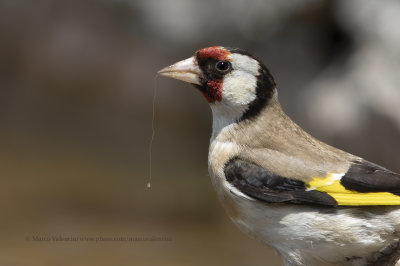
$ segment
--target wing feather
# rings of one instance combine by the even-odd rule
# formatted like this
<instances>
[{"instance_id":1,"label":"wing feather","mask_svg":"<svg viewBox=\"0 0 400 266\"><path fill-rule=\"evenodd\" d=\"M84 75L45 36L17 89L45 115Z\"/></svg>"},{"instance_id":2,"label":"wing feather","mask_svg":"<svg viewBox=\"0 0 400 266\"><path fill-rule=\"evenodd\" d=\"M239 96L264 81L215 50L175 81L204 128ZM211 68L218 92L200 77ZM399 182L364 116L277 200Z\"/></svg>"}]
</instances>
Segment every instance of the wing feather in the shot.
<instances>
[{"instance_id":1,"label":"wing feather","mask_svg":"<svg viewBox=\"0 0 400 266\"><path fill-rule=\"evenodd\" d=\"M400 175L375 164L362 160L353 162L346 173L328 173L322 177L310 177L310 181L304 181L283 177L275 174L255 164L239 158L234 158L227 163L224 170L225 176L228 182L243 193L256 199L270 203L282 202L300 204L316 204L328 206L335 206L339 205L343 206L380 205L400 205Z\"/></svg>"},{"instance_id":2,"label":"wing feather","mask_svg":"<svg viewBox=\"0 0 400 266\"><path fill-rule=\"evenodd\" d=\"M364 160L362 161L353 162L353 163L347 172L341 180L341 184L347 189L359 192L390 192L400 196L400 175L380 166Z\"/></svg>"},{"instance_id":3,"label":"wing feather","mask_svg":"<svg viewBox=\"0 0 400 266\"><path fill-rule=\"evenodd\" d=\"M257 165L238 158L234 158L227 163L224 170L225 176L228 182L244 194L259 200L270 203L284 203L282 202L299 204L303 203L324 205L329 206L336 206L337 204L336 200L326 193L318 191L306 191L306 185L303 181L291 179L279 176L272 173Z\"/></svg>"}]
</instances>

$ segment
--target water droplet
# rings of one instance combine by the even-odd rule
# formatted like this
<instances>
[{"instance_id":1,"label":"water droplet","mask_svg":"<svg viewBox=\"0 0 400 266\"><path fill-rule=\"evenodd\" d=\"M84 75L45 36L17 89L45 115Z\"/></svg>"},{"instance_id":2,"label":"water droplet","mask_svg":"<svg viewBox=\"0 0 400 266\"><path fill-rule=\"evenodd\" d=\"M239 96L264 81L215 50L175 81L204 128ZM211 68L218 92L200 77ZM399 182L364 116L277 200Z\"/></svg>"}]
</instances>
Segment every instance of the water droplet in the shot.
<instances>
[{"instance_id":1,"label":"water droplet","mask_svg":"<svg viewBox=\"0 0 400 266\"><path fill-rule=\"evenodd\" d=\"M151 188L151 183L149 183L151 182L147 183L147 188Z\"/></svg>"}]
</instances>

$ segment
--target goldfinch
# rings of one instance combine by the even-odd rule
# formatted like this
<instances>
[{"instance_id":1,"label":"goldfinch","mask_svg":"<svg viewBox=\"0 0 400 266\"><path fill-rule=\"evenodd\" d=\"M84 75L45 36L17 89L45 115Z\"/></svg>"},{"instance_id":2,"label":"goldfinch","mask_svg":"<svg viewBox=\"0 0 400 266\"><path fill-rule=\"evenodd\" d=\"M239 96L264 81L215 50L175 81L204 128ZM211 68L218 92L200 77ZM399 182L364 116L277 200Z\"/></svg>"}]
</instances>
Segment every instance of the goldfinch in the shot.
<instances>
[{"instance_id":1,"label":"goldfinch","mask_svg":"<svg viewBox=\"0 0 400 266\"><path fill-rule=\"evenodd\" d=\"M212 182L229 216L240 229L251 236L275 248L282 257L286 265L394 265L400 257L398 247L400 235L400 175L373 163L328 145L314 138L304 131L285 114L280 105L275 82L269 71L262 62L244 50L215 46L198 50L192 57L160 70L159 74L193 84L207 98L213 114L213 129L209 147L208 164Z\"/></svg>"}]
</instances>

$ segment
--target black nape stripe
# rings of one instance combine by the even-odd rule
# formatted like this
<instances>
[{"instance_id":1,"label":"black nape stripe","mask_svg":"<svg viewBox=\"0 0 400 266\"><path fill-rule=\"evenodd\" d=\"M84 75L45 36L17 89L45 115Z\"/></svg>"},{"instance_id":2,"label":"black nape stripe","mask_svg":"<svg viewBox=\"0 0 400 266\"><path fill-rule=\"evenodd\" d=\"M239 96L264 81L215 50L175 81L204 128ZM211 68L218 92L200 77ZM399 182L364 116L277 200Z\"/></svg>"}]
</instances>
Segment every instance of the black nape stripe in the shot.
<instances>
[{"instance_id":1,"label":"black nape stripe","mask_svg":"<svg viewBox=\"0 0 400 266\"><path fill-rule=\"evenodd\" d=\"M232 53L236 53L249 56L257 60L260 66L260 73L257 79L256 98L250 103L248 108L239 120L240 121L253 118L257 116L261 111L268 103L268 101L271 97L276 87L276 84L273 77L266 66L258 59L254 56L248 52L244 50L236 48L225 48Z\"/></svg>"},{"instance_id":2,"label":"black nape stripe","mask_svg":"<svg viewBox=\"0 0 400 266\"><path fill-rule=\"evenodd\" d=\"M260 67L260 73L257 79L256 98L250 103L248 108L239 120L240 121L253 118L257 116L268 103L271 98L276 87L276 84L273 78L268 69L264 66L262 62L259 61Z\"/></svg>"}]
</instances>

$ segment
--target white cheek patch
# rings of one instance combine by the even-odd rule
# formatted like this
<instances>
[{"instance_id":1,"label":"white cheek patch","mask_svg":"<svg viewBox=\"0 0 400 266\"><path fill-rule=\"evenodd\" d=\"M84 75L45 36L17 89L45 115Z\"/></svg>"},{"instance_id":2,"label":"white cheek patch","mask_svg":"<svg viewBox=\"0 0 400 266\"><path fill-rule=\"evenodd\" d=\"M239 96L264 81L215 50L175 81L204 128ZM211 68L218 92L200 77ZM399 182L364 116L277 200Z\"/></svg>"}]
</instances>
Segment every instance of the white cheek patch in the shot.
<instances>
[{"instance_id":1,"label":"white cheek patch","mask_svg":"<svg viewBox=\"0 0 400 266\"><path fill-rule=\"evenodd\" d=\"M225 76L224 78L222 95L223 95L222 99L234 105L244 105L248 104L253 101L256 97L256 92L257 80L255 76L249 73L244 72L235 70Z\"/></svg>"},{"instance_id":2,"label":"white cheek patch","mask_svg":"<svg viewBox=\"0 0 400 266\"><path fill-rule=\"evenodd\" d=\"M252 102L256 97L257 77L259 74L259 63L255 60L248 56L239 54L234 54L234 53L228 56L231 61L233 70L233 71L226 75L225 75L223 84L222 99L229 105L237 106L240 105L246 105Z\"/></svg>"}]
</instances>

